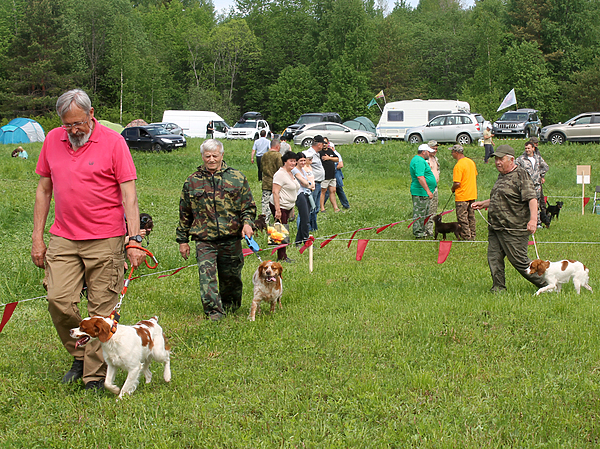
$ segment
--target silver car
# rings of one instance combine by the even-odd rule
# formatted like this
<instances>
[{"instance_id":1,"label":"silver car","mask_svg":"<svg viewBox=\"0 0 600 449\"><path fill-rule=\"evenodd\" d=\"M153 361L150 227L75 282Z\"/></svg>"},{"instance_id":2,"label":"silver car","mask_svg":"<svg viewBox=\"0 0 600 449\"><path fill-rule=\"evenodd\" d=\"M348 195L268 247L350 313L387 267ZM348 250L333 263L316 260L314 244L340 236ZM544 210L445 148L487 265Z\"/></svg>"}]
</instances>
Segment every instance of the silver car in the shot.
<instances>
[{"instance_id":1,"label":"silver car","mask_svg":"<svg viewBox=\"0 0 600 449\"><path fill-rule=\"evenodd\" d=\"M434 118L426 125L407 129L404 137L405 141L412 143L420 143L424 141L435 140L439 142L453 142L463 145L468 145L483 137L483 131L475 114L465 113L453 113L449 114L440 115Z\"/></svg>"},{"instance_id":2,"label":"silver car","mask_svg":"<svg viewBox=\"0 0 600 449\"><path fill-rule=\"evenodd\" d=\"M377 138L375 133L362 130L354 130L342 124L331 122L323 122L304 125L295 133L293 140L296 145L301 145L305 147L310 147L313 143L313 139L316 135L320 135L329 139L334 145L343 144L350 144L355 143L359 144L372 143L376 142Z\"/></svg>"},{"instance_id":3,"label":"silver car","mask_svg":"<svg viewBox=\"0 0 600 449\"><path fill-rule=\"evenodd\" d=\"M540 138L541 142L549 142L553 144L562 144L568 141L579 142L596 141L600 141L600 112L588 112L577 115L566 122L552 125L542 128Z\"/></svg>"},{"instance_id":4,"label":"silver car","mask_svg":"<svg viewBox=\"0 0 600 449\"><path fill-rule=\"evenodd\" d=\"M164 129L167 133L174 134L183 135L183 129L178 125L174 123L168 122L158 122L156 123L152 123L148 126L159 127L160 127Z\"/></svg>"}]
</instances>

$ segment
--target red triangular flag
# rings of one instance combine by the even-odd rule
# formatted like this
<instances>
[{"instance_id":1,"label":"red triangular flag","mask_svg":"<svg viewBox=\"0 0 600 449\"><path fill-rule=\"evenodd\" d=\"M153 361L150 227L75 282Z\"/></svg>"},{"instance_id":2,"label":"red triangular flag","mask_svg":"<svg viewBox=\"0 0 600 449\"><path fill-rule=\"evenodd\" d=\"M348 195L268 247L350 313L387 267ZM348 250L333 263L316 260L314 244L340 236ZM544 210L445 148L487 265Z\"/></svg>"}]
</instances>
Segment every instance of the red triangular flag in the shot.
<instances>
[{"instance_id":1,"label":"red triangular flag","mask_svg":"<svg viewBox=\"0 0 600 449\"><path fill-rule=\"evenodd\" d=\"M283 248L289 245L287 244L280 244L282 245L278 245L274 247L271 253L271 255L274 255L277 250L281 248Z\"/></svg>"},{"instance_id":2,"label":"red triangular flag","mask_svg":"<svg viewBox=\"0 0 600 449\"><path fill-rule=\"evenodd\" d=\"M379 228L376 232L376 234L378 234L389 227L392 227L400 223L401 222L394 222L396 223L392 223Z\"/></svg>"},{"instance_id":3,"label":"red triangular flag","mask_svg":"<svg viewBox=\"0 0 600 449\"><path fill-rule=\"evenodd\" d=\"M534 245L535 244L534 241L530 241L532 240L528 241L528 245Z\"/></svg>"},{"instance_id":4,"label":"red triangular flag","mask_svg":"<svg viewBox=\"0 0 600 449\"><path fill-rule=\"evenodd\" d=\"M243 248L242 250L244 258L245 257L249 255L253 254L253 253L252 249L248 248Z\"/></svg>"},{"instance_id":5,"label":"red triangular flag","mask_svg":"<svg viewBox=\"0 0 600 449\"><path fill-rule=\"evenodd\" d=\"M408 225L407 229L411 229L410 228L415 222L419 220L419 218L418 218L414 220Z\"/></svg>"},{"instance_id":6,"label":"red triangular flag","mask_svg":"<svg viewBox=\"0 0 600 449\"><path fill-rule=\"evenodd\" d=\"M14 302L5 305L5 309L3 313L2 321L0 323L0 331L1 333L3 329L6 324L10 319L18 303L19 302Z\"/></svg>"},{"instance_id":7,"label":"red triangular flag","mask_svg":"<svg viewBox=\"0 0 600 449\"><path fill-rule=\"evenodd\" d=\"M437 264L441 264L445 262L448 256L451 249L452 243L452 241L440 241L439 244L439 248L438 259Z\"/></svg>"},{"instance_id":8,"label":"red triangular flag","mask_svg":"<svg viewBox=\"0 0 600 449\"><path fill-rule=\"evenodd\" d=\"M547 203L547 196L544 196L544 203Z\"/></svg>"},{"instance_id":9,"label":"red triangular flag","mask_svg":"<svg viewBox=\"0 0 600 449\"><path fill-rule=\"evenodd\" d=\"M584 208L587 205L590 200L590 198L588 197L584 197Z\"/></svg>"},{"instance_id":10,"label":"red triangular flag","mask_svg":"<svg viewBox=\"0 0 600 449\"><path fill-rule=\"evenodd\" d=\"M159 276L158 277L158 278L162 278L167 277L174 275L185 268L187 267L181 267L177 269L172 273Z\"/></svg>"},{"instance_id":11,"label":"red triangular flag","mask_svg":"<svg viewBox=\"0 0 600 449\"><path fill-rule=\"evenodd\" d=\"M446 211L441 214L441 216L443 216L450 213L454 211L454 209L453 209Z\"/></svg>"},{"instance_id":12,"label":"red triangular flag","mask_svg":"<svg viewBox=\"0 0 600 449\"><path fill-rule=\"evenodd\" d=\"M429 220L429 219L433 217L433 215L429 215L425 218L424 223L425 225Z\"/></svg>"},{"instance_id":13,"label":"red triangular flag","mask_svg":"<svg viewBox=\"0 0 600 449\"><path fill-rule=\"evenodd\" d=\"M367 245L369 241L368 239L358 239L357 243L357 247L356 260L360 262L365 251Z\"/></svg>"},{"instance_id":14,"label":"red triangular flag","mask_svg":"<svg viewBox=\"0 0 600 449\"><path fill-rule=\"evenodd\" d=\"M338 234L335 234L324 241L320 244L320 248L322 248L332 241L333 239L337 237Z\"/></svg>"},{"instance_id":15,"label":"red triangular flag","mask_svg":"<svg viewBox=\"0 0 600 449\"><path fill-rule=\"evenodd\" d=\"M314 236L311 235L305 242L303 246L299 251L300 254L304 254L302 253L311 246L312 246L315 240Z\"/></svg>"},{"instance_id":16,"label":"red triangular flag","mask_svg":"<svg viewBox=\"0 0 600 449\"><path fill-rule=\"evenodd\" d=\"M370 230L375 228L373 227L370 227L366 228L362 228L355 231L354 232L351 237L348 243L348 248L349 248L351 244L353 239L357 233L358 232L364 230Z\"/></svg>"}]
</instances>

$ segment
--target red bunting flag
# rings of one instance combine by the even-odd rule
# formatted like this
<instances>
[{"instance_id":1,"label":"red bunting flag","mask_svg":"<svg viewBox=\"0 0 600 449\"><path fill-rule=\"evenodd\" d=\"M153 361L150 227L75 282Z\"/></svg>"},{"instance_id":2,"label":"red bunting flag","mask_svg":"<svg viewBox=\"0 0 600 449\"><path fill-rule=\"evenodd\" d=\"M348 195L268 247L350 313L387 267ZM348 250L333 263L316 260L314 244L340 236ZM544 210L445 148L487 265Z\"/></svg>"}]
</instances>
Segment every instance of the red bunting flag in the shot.
<instances>
[{"instance_id":1,"label":"red bunting flag","mask_svg":"<svg viewBox=\"0 0 600 449\"><path fill-rule=\"evenodd\" d=\"M437 264L441 264L445 262L448 256L451 249L452 243L452 241L445 241L445 240L439 242L439 248L438 259Z\"/></svg>"},{"instance_id":2,"label":"red bunting flag","mask_svg":"<svg viewBox=\"0 0 600 449\"><path fill-rule=\"evenodd\" d=\"M245 257L254 253L251 248L244 248L242 249L243 255Z\"/></svg>"},{"instance_id":3,"label":"red bunting flag","mask_svg":"<svg viewBox=\"0 0 600 449\"><path fill-rule=\"evenodd\" d=\"M332 241L333 239L337 237L338 234L335 234L324 241L320 244L320 248L322 248Z\"/></svg>"},{"instance_id":4,"label":"red bunting flag","mask_svg":"<svg viewBox=\"0 0 600 449\"><path fill-rule=\"evenodd\" d=\"M380 227L376 232L376 234L378 234L389 227L392 227L400 223L401 222L396 222Z\"/></svg>"},{"instance_id":5,"label":"red bunting flag","mask_svg":"<svg viewBox=\"0 0 600 449\"><path fill-rule=\"evenodd\" d=\"M177 273L187 267L181 267L177 269L172 273L159 276L158 277L158 278L162 278L171 276L177 274Z\"/></svg>"},{"instance_id":6,"label":"red bunting flag","mask_svg":"<svg viewBox=\"0 0 600 449\"><path fill-rule=\"evenodd\" d=\"M6 324L10 319L18 303L19 302L14 302L12 303L6 304L5 307L3 314L2 320L0 323L0 331L1 333L3 329Z\"/></svg>"},{"instance_id":7,"label":"red bunting flag","mask_svg":"<svg viewBox=\"0 0 600 449\"><path fill-rule=\"evenodd\" d=\"M355 231L354 232L351 237L348 243L348 248L349 248L352 242L352 241L355 236L359 231L368 230L374 229L374 227L369 227L367 228L362 228Z\"/></svg>"},{"instance_id":8,"label":"red bunting flag","mask_svg":"<svg viewBox=\"0 0 600 449\"><path fill-rule=\"evenodd\" d=\"M312 246L315 240L314 236L311 235L305 242L301 249L299 251L300 254L304 254L302 253L311 246Z\"/></svg>"},{"instance_id":9,"label":"red bunting flag","mask_svg":"<svg viewBox=\"0 0 600 449\"><path fill-rule=\"evenodd\" d=\"M359 239L357 242L357 248L356 259L357 261L361 261L367 245L369 241L368 239Z\"/></svg>"},{"instance_id":10,"label":"red bunting flag","mask_svg":"<svg viewBox=\"0 0 600 449\"><path fill-rule=\"evenodd\" d=\"M588 197L584 197L584 208L587 205L590 200L590 198Z\"/></svg>"},{"instance_id":11,"label":"red bunting flag","mask_svg":"<svg viewBox=\"0 0 600 449\"><path fill-rule=\"evenodd\" d=\"M287 244L280 244L282 245L278 245L274 247L271 253L271 255L274 255L277 250L281 248L283 248L289 245Z\"/></svg>"},{"instance_id":12,"label":"red bunting flag","mask_svg":"<svg viewBox=\"0 0 600 449\"><path fill-rule=\"evenodd\" d=\"M454 211L454 209L452 209L441 213L441 216L443 216L450 213Z\"/></svg>"},{"instance_id":13,"label":"red bunting flag","mask_svg":"<svg viewBox=\"0 0 600 449\"><path fill-rule=\"evenodd\" d=\"M419 220L418 218L414 220L408 225L407 229L411 229L410 228L415 222Z\"/></svg>"}]
</instances>

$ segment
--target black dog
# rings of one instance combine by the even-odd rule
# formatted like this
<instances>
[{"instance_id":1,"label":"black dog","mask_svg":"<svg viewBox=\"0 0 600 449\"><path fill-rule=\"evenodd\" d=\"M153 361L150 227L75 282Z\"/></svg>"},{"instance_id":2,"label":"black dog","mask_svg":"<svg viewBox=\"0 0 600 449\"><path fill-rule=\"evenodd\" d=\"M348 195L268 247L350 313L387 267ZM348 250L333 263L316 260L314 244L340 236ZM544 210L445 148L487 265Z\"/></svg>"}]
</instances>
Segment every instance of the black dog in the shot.
<instances>
[{"instance_id":1,"label":"black dog","mask_svg":"<svg viewBox=\"0 0 600 449\"><path fill-rule=\"evenodd\" d=\"M444 240L446 240L446 234L453 232L457 238L457 239L462 240L460 229L460 225L456 222L442 223L442 215L438 214L433 217L434 225L434 239L437 240L438 234L442 234Z\"/></svg>"},{"instance_id":2,"label":"black dog","mask_svg":"<svg viewBox=\"0 0 600 449\"><path fill-rule=\"evenodd\" d=\"M555 216L557 220L558 219L560 211L563 206L564 203L562 201L558 201L555 205L549 205L548 202L546 208L549 218L549 223Z\"/></svg>"}]
</instances>

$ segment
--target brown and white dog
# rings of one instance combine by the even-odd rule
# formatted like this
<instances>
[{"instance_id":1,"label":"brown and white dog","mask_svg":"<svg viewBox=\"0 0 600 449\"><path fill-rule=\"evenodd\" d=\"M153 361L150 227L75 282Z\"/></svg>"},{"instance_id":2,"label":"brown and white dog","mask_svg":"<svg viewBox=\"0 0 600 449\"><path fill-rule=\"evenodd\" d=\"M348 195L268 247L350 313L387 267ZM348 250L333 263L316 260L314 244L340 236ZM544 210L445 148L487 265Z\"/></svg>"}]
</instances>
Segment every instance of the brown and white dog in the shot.
<instances>
[{"instance_id":1,"label":"brown and white dog","mask_svg":"<svg viewBox=\"0 0 600 449\"><path fill-rule=\"evenodd\" d=\"M140 373L144 372L146 383L151 382L152 374L149 368L152 359L164 364L164 372L163 377L166 382L171 381L170 360L170 348L167 344L161 327L158 323L158 317L154 316L150 319L141 321L133 326L129 326L115 323L110 317L94 316L83 319L78 328L71 329L70 334L72 338L77 338L76 347L85 345L93 338L100 339L104 359L107 364L107 372L104 387L121 398L126 394L132 394L138 386ZM125 370L129 373L123 386L120 390L114 383L117 367Z\"/></svg>"},{"instance_id":2,"label":"brown and white dog","mask_svg":"<svg viewBox=\"0 0 600 449\"><path fill-rule=\"evenodd\" d=\"M536 293L537 296L541 293L554 291L561 292L561 285L567 283L572 279L577 294L580 294L580 289L582 286L592 292L592 288L588 285L589 279L589 270L582 262L571 260L562 260L557 262L553 262L536 259L531 262L527 271L528 275L536 273L545 279L548 285L539 289Z\"/></svg>"},{"instance_id":3,"label":"brown and white dog","mask_svg":"<svg viewBox=\"0 0 600 449\"><path fill-rule=\"evenodd\" d=\"M274 313L277 302L282 310L281 299L283 291L282 278L282 274L283 268L281 264L277 262L273 262L269 260L261 263L253 275L254 294L248 318L251 322L255 320L255 314L260 311L260 303L263 301L268 302L272 305L270 311Z\"/></svg>"}]
</instances>

